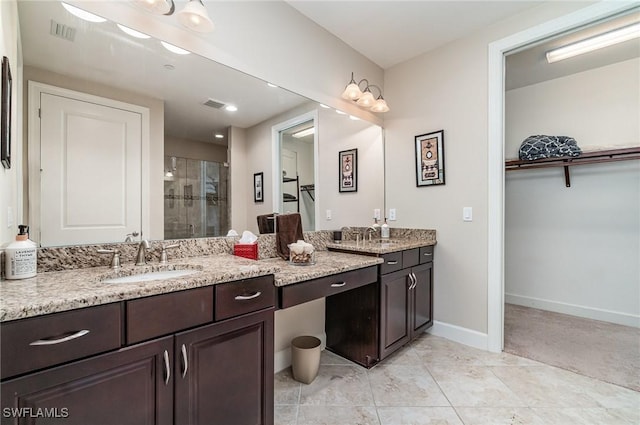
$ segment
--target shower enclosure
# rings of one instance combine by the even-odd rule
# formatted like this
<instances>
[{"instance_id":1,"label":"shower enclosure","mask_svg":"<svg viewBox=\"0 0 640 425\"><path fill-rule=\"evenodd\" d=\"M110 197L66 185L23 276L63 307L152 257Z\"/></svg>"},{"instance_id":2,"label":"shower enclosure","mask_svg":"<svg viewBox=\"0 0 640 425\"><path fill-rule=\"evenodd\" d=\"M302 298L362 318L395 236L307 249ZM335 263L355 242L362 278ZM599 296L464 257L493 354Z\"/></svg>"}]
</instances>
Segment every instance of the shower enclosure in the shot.
<instances>
[{"instance_id":1,"label":"shower enclosure","mask_svg":"<svg viewBox=\"0 0 640 425\"><path fill-rule=\"evenodd\" d=\"M164 193L164 239L173 239L222 236L226 235L229 229L229 207L228 198L229 178L228 167L222 163L167 156L165 160Z\"/></svg>"}]
</instances>

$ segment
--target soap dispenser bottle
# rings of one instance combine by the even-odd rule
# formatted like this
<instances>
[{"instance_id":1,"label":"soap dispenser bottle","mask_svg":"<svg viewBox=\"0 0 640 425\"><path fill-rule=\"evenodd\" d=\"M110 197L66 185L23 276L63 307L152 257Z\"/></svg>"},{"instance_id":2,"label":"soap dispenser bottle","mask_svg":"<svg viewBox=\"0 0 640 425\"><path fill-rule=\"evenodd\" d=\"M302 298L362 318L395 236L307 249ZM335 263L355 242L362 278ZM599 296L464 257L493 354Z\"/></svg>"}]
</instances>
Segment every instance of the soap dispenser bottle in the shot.
<instances>
[{"instance_id":1,"label":"soap dispenser bottle","mask_svg":"<svg viewBox=\"0 0 640 425\"><path fill-rule=\"evenodd\" d=\"M385 216L384 222L381 227L381 238L384 239L388 239L390 235L390 231L389 226L388 226L386 217Z\"/></svg>"},{"instance_id":2,"label":"soap dispenser bottle","mask_svg":"<svg viewBox=\"0 0 640 425\"><path fill-rule=\"evenodd\" d=\"M5 250L5 275L6 279L22 279L34 277L37 271L37 244L28 239L28 233L29 227L26 225L19 225L19 234L16 236L15 241L6 246Z\"/></svg>"}]
</instances>

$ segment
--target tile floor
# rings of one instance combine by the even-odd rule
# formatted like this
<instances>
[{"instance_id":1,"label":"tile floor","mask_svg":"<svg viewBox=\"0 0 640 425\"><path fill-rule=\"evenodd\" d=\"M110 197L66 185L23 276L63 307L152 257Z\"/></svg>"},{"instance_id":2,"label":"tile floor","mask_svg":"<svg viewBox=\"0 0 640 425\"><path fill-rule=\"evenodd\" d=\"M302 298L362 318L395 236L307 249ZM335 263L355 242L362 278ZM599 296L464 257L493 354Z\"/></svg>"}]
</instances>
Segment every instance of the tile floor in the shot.
<instances>
[{"instance_id":1,"label":"tile floor","mask_svg":"<svg viewBox=\"0 0 640 425\"><path fill-rule=\"evenodd\" d=\"M322 353L319 375L311 385L300 384L292 378L290 368L275 375L275 425L545 425L640 425L640 393L530 360L505 353L498 354L482 351L435 336L425 334L374 368L367 370L327 351Z\"/></svg>"}]
</instances>

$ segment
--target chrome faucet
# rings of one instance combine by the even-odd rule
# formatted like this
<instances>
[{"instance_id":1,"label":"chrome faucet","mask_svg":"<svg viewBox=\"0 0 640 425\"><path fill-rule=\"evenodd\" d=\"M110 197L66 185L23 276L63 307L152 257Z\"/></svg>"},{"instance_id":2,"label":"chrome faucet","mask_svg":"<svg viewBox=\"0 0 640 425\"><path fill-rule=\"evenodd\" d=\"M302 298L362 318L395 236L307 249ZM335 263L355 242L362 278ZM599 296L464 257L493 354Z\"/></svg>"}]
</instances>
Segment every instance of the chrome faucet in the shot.
<instances>
[{"instance_id":1,"label":"chrome faucet","mask_svg":"<svg viewBox=\"0 0 640 425\"><path fill-rule=\"evenodd\" d=\"M146 240L141 240L138 249L135 266L136 265L137 266L146 265L146 251L150 246L148 241Z\"/></svg>"},{"instance_id":2,"label":"chrome faucet","mask_svg":"<svg viewBox=\"0 0 640 425\"><path fill-rule=\"evenodd\" d=\"M374 219L374 223L365 230L365 234L368 234L368 238L370 243L372 239L371 237L372 233L375 234L377 234L380 228L380 225L378 225L377 220L378 219Z\"/></svg>"}]
</instances>

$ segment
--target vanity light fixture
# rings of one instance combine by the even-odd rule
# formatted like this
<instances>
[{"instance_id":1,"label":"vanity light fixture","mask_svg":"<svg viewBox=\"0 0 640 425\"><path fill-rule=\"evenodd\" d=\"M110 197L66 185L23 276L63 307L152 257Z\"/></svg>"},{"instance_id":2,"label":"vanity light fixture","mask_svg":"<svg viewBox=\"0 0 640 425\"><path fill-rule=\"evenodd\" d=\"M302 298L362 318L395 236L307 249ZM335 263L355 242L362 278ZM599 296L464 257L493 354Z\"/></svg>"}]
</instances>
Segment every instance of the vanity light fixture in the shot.
<instances>
[{"instance_id":1,"label":"vanity light fixture","mask_svg":"<svg viewBox=\"0 0 640 425\"><path fill-rule=\"evenodd\" d=\"M342 94L342 98L354 101L360 106L368 109L374 112L383 113L390 110L383 97L381 89L377 86L369 83L367 79L363 79L356 83L353 72L350 80ZM377 89L379 93L379 97L375 98L371 90L371 88ZM365 84L363 89L360 88L363 82Z\"/></svg>"},{"instance_id":2,"label":"vanity light fixture","mask_svg":"<svg viewBox=\"0 0 640 425\"><path fill-rule=\"evenodd\" d=\"M81 9L66 3L62 1L62 6L70 13L79 18L86 21L97 23L106 22L106 19L91 13L85 11Z\"/></svg>"},{"instance_id":3,"label":"vanity light fixture","mask_svg":"<svg viewBox=\"0 0 640 425\"><path fill-rule=\"evenodd\" d=\"M149 35L142 33L125 26L120 24L116 24L119 29L121 30L125 33L133 37L143 39L147 39L151 38Z\"/></svg>"},{"instance_id":4,"label":"vanity light fixture","mask_svg":"<svg viewBox=\"0 0 640 425\"><path fill-rule=\"evenodd\" d=\"M204 33L212 32L214 29L214 25L208 14L206 9L201 0L190 0L183 9L175 14L180 24L189 29L197 32ZM137 4L149 12L160 15L170 16L175 12L175 5L174 0L132 0Z\"/></svg>"},{"instance_id":5,"label":"vanity light fixture","mask_svg":"<svg viewBox=\"0 0 640 425\"><path fill-rule=\"evenodd\" d=\"M588 38L562 47L550 51L546 53L546 58L549 64L555 62L576 56L596 50L636 38L640 38L640 23L636 23L631 25L626 26Z\"/></svg>"}]
</instances>

